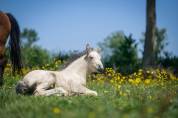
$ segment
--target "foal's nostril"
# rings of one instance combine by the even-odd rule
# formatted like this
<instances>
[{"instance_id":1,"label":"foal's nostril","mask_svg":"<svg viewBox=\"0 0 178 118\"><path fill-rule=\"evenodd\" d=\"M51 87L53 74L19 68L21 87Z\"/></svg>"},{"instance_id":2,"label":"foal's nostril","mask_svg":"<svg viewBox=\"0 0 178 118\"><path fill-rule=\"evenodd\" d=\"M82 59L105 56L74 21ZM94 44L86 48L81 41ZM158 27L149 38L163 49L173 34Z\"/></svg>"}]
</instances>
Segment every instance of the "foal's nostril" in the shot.
<instances>
[{"instance_id":1,"label":"foal's nostril","mask_svg":"<svg viewBox=\"0 0 178 118\"><path fill-rule=\"evenodd\" d=\"M104 71L104 67L102 65L98 65L97 69L99 72L103 72Z\"/></svg>"},{"instance_id":2,"label":"foal's nostril","mask_svg":"<svg viewBox=\"0 0 178 118\"><path fill-rule=\"evenodd\" d=\"M103 66L100 65L99 68L102 69L103 69Z\"/></svg>"}]
</instances>

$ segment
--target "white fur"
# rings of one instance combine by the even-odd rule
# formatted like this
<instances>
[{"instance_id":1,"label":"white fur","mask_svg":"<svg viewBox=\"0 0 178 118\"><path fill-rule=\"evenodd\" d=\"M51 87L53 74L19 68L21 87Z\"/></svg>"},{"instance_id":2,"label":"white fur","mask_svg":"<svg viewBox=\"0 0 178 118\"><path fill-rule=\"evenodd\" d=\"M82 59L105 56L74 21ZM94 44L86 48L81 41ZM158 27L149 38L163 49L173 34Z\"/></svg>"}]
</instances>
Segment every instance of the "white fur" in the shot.
<instances>
[{"instance_id":1,"label":"white fur","mask_svg":"<svg viewBox=\"0 0 178 118\"><path fill-rule=\"evenodd\" d=\"M102 64L100 55L99 54L96 50L93 50L89 52L89 53L82 56L73 62L67 67L64 69L60 71L55 71L39 70L35 70L30 72L26 75L25 76L21 82L25 83L29 88L35 85L35 90L33 94L37 96L40 95L48 96L53 95L65 96L78 95L86 95L97 96L97 92L89 89L85 87L86 83L87 74L89 74L92 72L97 72L97 69L99 65L102 69L103 68L103 64Z\"/></svg>"}]
</instances>

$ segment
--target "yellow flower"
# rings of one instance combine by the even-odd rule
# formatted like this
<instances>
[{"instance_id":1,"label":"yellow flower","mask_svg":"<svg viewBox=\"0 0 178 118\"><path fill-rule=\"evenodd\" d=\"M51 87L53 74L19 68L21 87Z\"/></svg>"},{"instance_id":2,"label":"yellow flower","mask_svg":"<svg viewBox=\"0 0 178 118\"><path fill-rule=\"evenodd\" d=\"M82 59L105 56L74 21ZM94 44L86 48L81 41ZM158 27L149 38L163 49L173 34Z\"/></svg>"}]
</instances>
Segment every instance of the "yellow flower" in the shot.
<instances>
[{"instance_id":1,"label":"yellow flower","mask_svg":"<svg viewBox=\"0 0 178 118\"><path fill-rule=\"evenodd\" d=\"M146 84L150 84L151 80L149 79L147 79L143 82Z\"/></svg>"},{"instance_id":2,"label":"yellow flower","mask_svg":"<svg viewBox=\"0 0 178 118\"><path fill-rule=\"evenodd\" d=\"M148 71L147 69L146 73L150 73L149 69Z\"/></svg>"},{"instance_id":3,"label":"yellow flower","mask_svg":"<svg viewBox=\"0 0 178 118\"><path fill-rule=\"evenodd\" d=\"M131 83L133 82L133 79L131 79L127 80Z\"/></svg>"},{"instance_id":4,"label":"yellow flower","mask_svg":"<svg viewBox=\"0 0 178 118\"><path fill-rule=\"evenodd\" d=\"M117 89L120 89L121 87L121 85L119 85L118 84Z\"/></svg>"},{"instance_id":5,"label":"yellow flower","mask_svg":"<svg viewBox=\"0 0 178 118\"><path fill-rule=\"evenodd\" d=\"M61 112L60 108L56 107L55 106L52 110L52 112L56 114L60 114Z\"/></svg>"},{"instance_id":6,"label":"yellow flower","mask_svg":"<svg viewBox=\"0 0 178 118\"><path fill-rule=\"evenodd\" d=\"M96 118L96 116L95 112L89 112L88 117L89 118Z\"/></svg>"},{"instance_id":7,"label":"yellow flower","mask_svg":"<svg viewBox=\"0 0 178 118\"><path fill-rule=\"evenodd\" d=\"M152 113L154 111L153 108L149 107L148 106L147 111L148 113Z\"/></svg>"},{"instance_id":8,"label":"yellow flower","mask_svg":"<svg viewBox=\"0 0 178 118\"><path fill-rule=\"evenodd\" d=\"M135 84L139 84L141 81L141 79L140 78L136 78L135 82L137 83Z\"/></svg>"}]
</instances>

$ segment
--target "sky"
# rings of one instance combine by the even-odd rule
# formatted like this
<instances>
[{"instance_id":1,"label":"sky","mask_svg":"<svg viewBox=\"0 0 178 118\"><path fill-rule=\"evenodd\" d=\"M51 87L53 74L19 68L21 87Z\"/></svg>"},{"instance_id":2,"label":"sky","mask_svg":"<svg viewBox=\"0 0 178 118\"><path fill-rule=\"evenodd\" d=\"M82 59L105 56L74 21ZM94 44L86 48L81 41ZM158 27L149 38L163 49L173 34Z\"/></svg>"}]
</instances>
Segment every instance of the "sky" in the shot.
<instances>
[{"instance_id":1,"label":"sky","mask_svg":"<svg viewBox=\"0 0 178 118\"><path fill-rule=\"evenodd\" d=\"M143 37L142 35L145 31L146 21L145 19L146 15L146 0L0 0L0 10L5 12L9 12L13 14L18 21L20 26L21 30L25 28L31 28L36 30L40 39L37 44L53 52L75 50L84 50L86 43L90 43L93 47L97 47L98 42L102 42L107 36L111 35L111 33L119 31L123 31L127 35L132 34L133 38L139 42L139 39ZM157 20L157 26L160 28L167 28L167 37L169 45L166 49L175 55L178 55L178 47L177 43L178 39L178 32L177 28L178 24L178 0L157 0L156 6ZM141 48L140 44L138 48Z\"/></svg>"}]
</instances>

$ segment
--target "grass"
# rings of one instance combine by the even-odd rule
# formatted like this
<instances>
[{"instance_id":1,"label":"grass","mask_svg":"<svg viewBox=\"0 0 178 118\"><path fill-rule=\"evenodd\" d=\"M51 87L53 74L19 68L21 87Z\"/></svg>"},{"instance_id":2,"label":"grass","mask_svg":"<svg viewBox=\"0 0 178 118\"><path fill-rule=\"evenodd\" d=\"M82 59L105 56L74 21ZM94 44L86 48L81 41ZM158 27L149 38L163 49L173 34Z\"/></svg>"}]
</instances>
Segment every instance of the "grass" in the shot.
<instances>
[{"instance_id":1,"label":"grass","mask_svg":"<svg viewBox=\"0 0 178 118\"><path fill-rule=\"evenodd\" d=\"M78 118L107 118L109 117L118 118L118 117L125 118L178 118L178 81L165 81L164 85L156 84L152 84L148 86L141 84L137 86L127 83L123 84L119 91L115 90L111 84L105 83L102 84L96 81L92 81L88 83L88 87L92 89L97 91L99 95L98 97L85 96L63 97L59 97L55 96L45 97L25 96L16 94L14 88L17 81L20 77L5 77L5 84L0 90L0 118L53 118L64 117L69 118L73 117Z\"/></svg>"}]
</instances>

